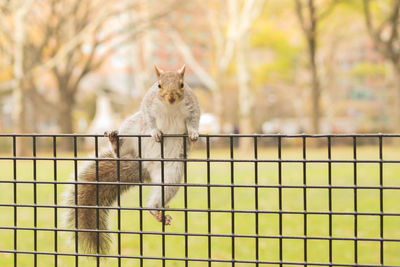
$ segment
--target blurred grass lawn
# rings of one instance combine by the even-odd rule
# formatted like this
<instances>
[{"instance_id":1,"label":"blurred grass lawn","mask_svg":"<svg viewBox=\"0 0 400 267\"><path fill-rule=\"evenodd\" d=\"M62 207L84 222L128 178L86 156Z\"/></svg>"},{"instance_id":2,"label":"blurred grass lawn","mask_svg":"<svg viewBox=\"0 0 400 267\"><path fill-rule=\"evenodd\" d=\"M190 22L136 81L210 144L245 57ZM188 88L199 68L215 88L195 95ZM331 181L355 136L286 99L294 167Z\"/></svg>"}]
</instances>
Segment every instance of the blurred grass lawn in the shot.
<instances>
[{"instance_id":1,"label":"blurred grass lawn","mask_svg":"<svg viewBox=\"0 0 400 267\"><path fill-rule=\"evenodd\" d=\"M380 243L375 241L358 241L358 262L364 264L380 264ZM358 194L358 212L380 212L379 190L359 189ZM306 177L308 185L328 185L328 163L306 163ZM379 163L357 163L357 177L359 185L379 185ZM354 211L354 191L350 189L332 189L332 203L333 211ZM354 216L346 215L332 215L333 237L354 237ZM358 216L358 237L380 238L379 216ZM354 241L333 241L333 263L354 263ZM307 209L311 211L328 211L328 189L307 189ZM309 262L329 262L329 242L325 240L309 240L307 256ZM353 185L353 163L333 163L332 168L332 184L337 185ZM303 189L282 189L282 210L295 211L303 211ZM303 163L282 163L282 184L299 185L303 184ZM304 236L304 215L283 214L283 236ZM328 215L307 215L307 236L329 236ZM304 261L303 239L283 239L283 261ZM259 238L259 260L279 261L279 240L275 238ZM234 191L235 209L255 209L255 188L236 188ZM235 240L235 259L255 260L255 238L237 238ZM211 209L231 209L231 188L211 188ZM259 184L278 185L278 163L258 163ZM213 259L231 259L231 237L211 237ZM279 209L278 188L261 189L259 191L259 209L274 211ZM255 214L238 212L235 216L235 234L255 234ZM211 183L229 184L231 179L231 163L210 163ZM259 214L259 235L279 235L279 218L277 214ZM254 163L234 163L234 179L236 184L254 184ZM208 237L190 236L188 250L190 258L208 258ZM208 233L207 212L188 212L188 231L192 233ZM203 187L192 187L187 190L189 208L207 209L207 189ZM212 233L231 234L231 214L218 212L211 215ZM185 257L184 236L169 236L165 236L167 257ZM188 163L188 182L205 184L207 180L207 163ZM161 236L146 234L143 239L144 256L161 256L162 242ZM122 234L121 238L123 255L139 256L139 234ZM384 163L383 168L384 185L400 186L400 164ZM400 265L400 242L385 242L384 249L385 265ZM121 211L121 229L128 231L139 231L139 211ZM384 216L384 238L400 238L400 216ZM37 231L37 251L54 252L54 231ZM384 190L384 212L400 212L400 193L395 190ZM53 208L37 208L37 228L54 228L55 224ZM54 185L37 185L37 204L54 204ZM18 250L34 251L34 235L32 230L18 230ZM37 180L54 180L54 162L38 160L37 165ZM18 184L17 201L21 204L33 204L33 184ZM33 227L34 208L18 208L18 227ZM33 180L33 161L18 161L17 175L19 180ZM173 217L172 225L165 228L167 232L185 232L184 212L169 212ZM0 250L14 250L13 230L0 229ZM69 234L61 231L58 234L58 251L64 253L75 253L74 244L69 242ZM57 166L58 180L63 181L69 178L74 166L72 161L58 161ZM359 159L379 159L378 146L359 146L357 152ZM122 197L122 207L139 207L138 189L134 188ZM352 147L332 146L332 159L351 159L353 155ZM13 184L0 183L0 203L13 203ZM13 207L0 207L0 226L13 226ZM302 157L301 147L286 146L283 143L282 158L287 159L297 159ZM161 226L145 211L143 222L144 231L157 232L161 231ZM2 181L13 179L12 161L2 160L0 165ZM327 159L327 149L307 147L307 159ZM384 145L384 159L399 159L400 151L398 147ZM258 158L263 159L277 159L277 148L260 148ZM37 255L38 266L55 266L54 255ZM29 254L18 254L18 266L33 266L34 256ZM178 195L171 203L171 208L184 208L184 190L180 189ZM224 149L211 149L211 158L230 158L230 151ZM75 256L58 256L58 266L74 266ZM13 266L13 254L1 254L0 259L0 266ZM79 256L79 266L96 266L95 260ZM199 148L191 154L192 158L206 158L205 149ZM122 266L138 266L138 259L122 259ZM117 259L106 259L100 266L117 266ZM144 266L160 266L160 260L144 260ZM185 266L183 261L167 261L166 266ZM253 158L252 151L246 155L235 152L235 158ZM112 214L112 230L116 229L117 216L115 210ZM61 202L61 194L65 189L65 185L58 185L58 198ZM189 266L206 266L207 262L190 262ZM115 237L112 247L115 255L117 248L117 242ZM213 266L232 266L227 263L213 263ZM147 195L149 187L144 187L144 199ZM251 264L237 264L237 266L255 266ZM59 219L62 212L61 207L58 211ZM38 156L50 155L48 153L38 154Z\"/></svg>"}]
</instances>

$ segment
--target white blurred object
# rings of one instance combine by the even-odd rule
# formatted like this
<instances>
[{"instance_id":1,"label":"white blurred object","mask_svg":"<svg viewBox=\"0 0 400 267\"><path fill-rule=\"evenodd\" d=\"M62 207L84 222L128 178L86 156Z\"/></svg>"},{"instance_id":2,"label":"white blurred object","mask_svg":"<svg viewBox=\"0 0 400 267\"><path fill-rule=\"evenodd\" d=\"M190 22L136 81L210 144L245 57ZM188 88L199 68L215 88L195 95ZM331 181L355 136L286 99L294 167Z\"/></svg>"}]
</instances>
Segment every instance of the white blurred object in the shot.
<instances>
[{"instance_id":1,"label":"white blurred object","mask_svg":"<svg viewBox=\"0 0 400 267\"><path fill-rule=\"evenodd\" d=\"M114 130L115 124L115 120L113 114L112 107L111 109L111 104L108 98L102 95L101 95L97 97L96 106L96 111L95 116L88 129L87 132L91 134L102 134L106 131Z\"/></svg>"},{"instance_id":2,"label":"white blurred object","mask_svg":"<svg viewBox=\"0 0 400 267\"><path fill-rule=\"evenodd\" d=\"M201 134L211 134L220 133L220 129L218 117L210 113L205 113L201 115L200 119L200 123L199 130Z\"/></svg>"},{"instance_id":3,"label":"white blurred object","mask_svg":"<svg viewBox=\"0 0 400 267\"><path fill-rule=\"evenodd\" d=\"M227 134L229 134L233 132L234 125L233 127L232 123L226 122L224 124L223 122L222 129L222 133Z\"/></svg>"},{"instance_id":4,"label":"white blurred object","mask_svg":"<svg viewBox=\"0 0 400 267\"><path fill-rule=\"evenodd\" d=\"M88 123L86 119L84 118L79 118L77 125L78 123L78 131L80 132L84 132L85 130L86 128L87 130L88 124Z\"/></svg>"},{"instance_id":5,"label":"white blurred object","mask_svg":"<svg viewBox=\"0 0 400 267\"><path fill-rule=\"evenodd\" d=\"M308 133L312 131L310 120L307 118L296 119L294 118L292 119L275 119L267 121L262 124L262 132L266 134L272 134L276 133L287 134L295 134ZM320 129L319 133L324 134L328 134L332 133L339 134L348 134L356 132L362 130L362 122L363 121L347 117L339 117L329 120L326 118L321 118L320 123Z\"/></svg>"},{"instance_id":6,"label":"white blurred object","mask_svg":"<svg viewBox=\"0 0 400 267\"><path fill-rule=\"evenodd\" d=\"M285 134L297 134L302 133L306 129L307 121L305 120L299 119L301 120L295 119L272 119L274 120L267 121L262 124L262 132L266 134L274 134L278 133Z\"/></svg>"},{"instance_id":7,"label":"white blurred object","mask_svg":"<svg viewBox=\"0 0 400 267\"><path fill-rule=\"evenodd\" d=\"M105 95L101 95L97 97L96 104L96 111L95 116L88 129L86 133L93 134L99 134L103 135L105 131L111 131L115 129L115 121L110 101ZM98 145L99 151L109 147L108 138L98 138ZM87 149L95 151L94 144L94 138L85 138L85 145Z\"/></svg>"},{"instance_id":8,"label":"white blurred object","mask_svg":"<svg viewBox=\"0 0 400 267\"><path fill-rule=\"evenodd\" d=\"M271 121L267 121L262 124L262 132L265 134L271 134L278 133L279 131L279 124L277 120L273 120Z\"/></svg>"}]
</instances>

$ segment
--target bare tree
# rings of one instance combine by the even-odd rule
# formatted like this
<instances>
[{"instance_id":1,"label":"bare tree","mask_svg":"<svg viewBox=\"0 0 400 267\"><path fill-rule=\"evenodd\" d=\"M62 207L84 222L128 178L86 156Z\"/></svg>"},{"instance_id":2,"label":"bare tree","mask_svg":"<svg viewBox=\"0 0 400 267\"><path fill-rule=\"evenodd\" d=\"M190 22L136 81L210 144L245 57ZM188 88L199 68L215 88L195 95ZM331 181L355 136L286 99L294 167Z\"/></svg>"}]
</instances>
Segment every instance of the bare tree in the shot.
<instances>
[{"instance_id":1,"label":"bare tree","mask_svg":"<svg viewBox=\"0 0 400 267\"><path fill-rule=\"evenodd\" d=\"M239 128L241 132L248 133L254 133L254 128L251 119L251 115L254 104L254 94L250 84L250 72L248 59L249 57L249 31L251 24L259 15L262 9L263 1L257 1L251 6L247 7L248 11L242 13L238 20L242 22L246 21L247 25L243 30L240 37L237 39L235 63L236 63L238 84L238 102ZM239 143L240 150L244 151L249 149L253 140L247 139L241 139Z\"/></svg>"},{"instance_id":2,"label":"bare tree","mask_svg":"<svg viewBox=\"0 0 400 267\"><path fill-rule=\"evenodd\" d=\"M25 18L32 6L34 0L27 1L18 1L14 3L17 5L15 12L14 11L15 31L14 39L15 41L15 52L13 73L16 80L14 91L15 105L15 112L14 110L15 121L17 122L16 127L19 132L25 133L26 129L25 125L26 103L24 88L23 84L24 72L24 48L27 37L26 30L26 22Z\"/></svg>"},{"instance_id":3,"label":"bare tree","mask_svg":"<svg viewBox=\"0 0 400 267\"><path fill-rule=\"evenodd\" d=\"M155 51L155 36L156 34L152 31L146 31L137 38L130 43L131 49L130 50L131 54L130 63L135 74L134 81L138 94L143 95L148 88L147 87L153 77L151 76L153 75L154 63L152 57ZM138 16L143 18L143 21L150 21L152 16L153 5L151 1L144 0L140 0L141 8L130 13L132 21Z\"/></svg>"},{"instance_id":4,"label":"bare tree","mask_svg":"<svg viewBox=\"0 0 400 267\"><path fill-rule=\"evenodd\" d=\"M98 28L105 18L113 13L109 12L107 16L101 12L97 13L96 19L90 22L90 27L86 24L80 27L76 26L80 31L73 31L73 34L69 34L69 39L60 38L61 32L75 22L76 14L82 14L78 3L81 1L70 2L50 0L44 1L37 1L33 0L25 1L18 0L3 2L1 6L1 15L5 22L0 29L0 37L4 39L0 46L7 58L4 65L12 68L13 74L10 80L4 83L1 87L2 90L12 88L14 96L13 110L15 129L18 132L23 133L28 131L26 114L27 100L28 95L32 96L31 102L38 98L36 88L35 82L39 76L48 70L57 68L66 60L66 51L70 56L71 51L81 50L80 44L89 37L87 37L92 28ZM39 96L42 102L49 103L44 96ZM89 1L82 1L82 3L89 3ZM82 73L88 72L84 68ZM22 148L25 146L18 146ZM69 28L67 30L71 32Z\"/></svg>"},{"instance_id":5,"label":"bare tree","mask_svg":"<svg viewBox=\"0 0 400 267\"><path fill-rule=\"evenodd\" d=\"M69 52L63 63L54 66L51 70L57 82L59 110L59 120L61 132L73 132L73 127L72 110L75 103L80 81L89 73L99 68L115 50L132 40L137 34L147 28L155 21L168 14L171 10L171 6L163 4L151 14L147 16L145 20L137 16L132 20L126 21L127 25L123 26L122 28L112 29L101 38L101 31L105 30L103 26L107 21L95 28L92 33L90 38L85 40L85 44L90 50L85 54L81 47L77 47ZM71 8L69 12L64 11L60 14L56 14L57 18L62 21L64 16L66 22L55 33L55 47L60 46L81 31L82 28L89 24L97 17L99 12L96 8L101 8L100 11L108 7L104 6L103 1L91 3L88 1L75 0L75 7ZM53 0L59 5L63 5L59 0ZM73 18L67 21L66 17Z\"/></svg>"},{"instance_id":6,"label":"bare tree","mask_svg":"<svg viewBox=\"0 0 400 267\"><path fill-rule=\"evenodd\" d=\"M371 10L371 1L365 0L363 2L365 20L368 32L377 50L385 59L389 61L393 69L394 87L393 86L394 94L392 106L391 104L393 117L392 119L395 130L400 130L400 56L399 21L400 7L400 1L395 0L391 1L379 1L378 5L383 6L386 11L382 12L383 21L377 22L377 18L374 19Z\"/></svg>"},{"instance_id":7,"label":"bare tree","mask_svg":"<svg viewBox=\"0 0 400 267\"><path fill-rule=\"evenodd\" d=\"M153 8L151 13L144 20L141 16L137 16L132 20L124 20L122 14L127 14L140 7L142 1L112 1L90 0L85 1L75 0L52 0L38 1L32 0L33 5L26 6L27 1L20 1L25 15L30 8L29 16L23 16L11 9L10 14L15 14L16 18L11 20L17 28L19 21L25 22L26 29L16 30L19 34L28 33L32 35L22 37L20 42L18 38L10 39L8 43L2 47L9 50L11 59L7 62L13 65L15 75L6 84L17 86L30 93L33 99L41 99L41 102L53 107L57 114L60 131L67 133L73 132L73 123L72 114L81 81L86 75L96 70L117 50L128 43L139 34L143 32L177 7L177 1L168 1ZM49 98L47 91L43 92L37 89L42 82L41 77L52 78L55 84L57 98ZM23 108L21 114L16 120L23 127L26 121ZM18 97L18 106L25 107L25 100ZM18 54L16 49L11 48L20 44L23 55ZM25 132L25 128L16 128L20 132ZM3 33L8 27L1 27ZM26 93L17 95L25 97Z\"/></svg>"},{"instance_id":8,"label":"bare tree","mask_svg":"<svg viewBox=\"0 0 400 267\"><path fill-rule=\"evenodd\" d=\"M13 61L12 75L14 82L9 84L13 91L13 104L14 108L13 115L13 119L15 123L15 127L18 132L22 133L26 133L26 94L24 84L25 67L24 69L25 48L27 40L27 27L28 27L26 18L34 3L34 0L25 1L17 0L12 2L10 1L3 2L1 6L1 16L4 20L7 16L14 22L13 25L2 24L0 34L3 39L1 47L2 51L6 53L6 62L9 66ZM25 140L22 140L17 147L17 153L22 155L26 154L27 146ZM3 44L7 42L14 45L8 47ZM13 53L14 57L10 57L11 53Z\"/></svg>"},{"instance_id":9,"label":"bare tree","mask_svg":"<svg viewBox=\"0 0 400 267\"><path fill-rule=\"evenodd\" d=\"M317 56L318 28L319 23L332 11L335 5L340 0L331 0L326 6L320 7L315 0L295 0L295 8L297 16L306 39L308 52L308 59L310 67L311 77L311 94L312 110L311 114L312 126L312 130L314 133L318 133L320 129L320 119L321 115L320 104L320 97L321 93L320 82L318 75L318 67L316 57Z\"/></svg>"},{"instance_id":10,"label":"bare tree","mask_svg":"<svg viewBox=\"0 0 400 267\"><path fill-rule=\"evenodd\" d=\"M246 62L246 45L249 28L259 15L265 0L247 0L242 3L234 0L227 1L227 9L225 2L214 2L204 1L201 3L206 9L210 32L212 37L213 47L213 57L215 62L214 71L210 73L200 64L193 54L189 42L183 39L179 29L171 32L171 37L186 63L203 83L212 92L214 104L215 114L219 117L221 124L223 109L222 88L227 69L234 58L235 52L240 53L236 59L236 64L243 63L238 70L239 74L238 77L240 85L240 94L244 97L243 102L240 102L240 117L246 120L249 118L252 103L250 94L251 90L248 81L248 70ZM244 132L252 132L251 123L246 122L242 124ZM240 50L237 49L240 41ZM212 3L213 8L209 8Z\"/></svg>"}]
</instances>

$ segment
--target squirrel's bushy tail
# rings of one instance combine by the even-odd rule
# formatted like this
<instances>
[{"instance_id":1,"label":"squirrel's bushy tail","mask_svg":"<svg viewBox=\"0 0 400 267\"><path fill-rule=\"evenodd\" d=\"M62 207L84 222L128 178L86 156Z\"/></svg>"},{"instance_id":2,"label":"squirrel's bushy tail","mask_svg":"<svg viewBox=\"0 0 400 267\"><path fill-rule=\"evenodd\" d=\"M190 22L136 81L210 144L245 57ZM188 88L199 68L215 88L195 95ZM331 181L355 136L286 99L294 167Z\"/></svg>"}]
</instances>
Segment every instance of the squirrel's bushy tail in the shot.
<instances>
[{"instance_id":1,"label":"squirrel's bushy tail","mask_svg":"<svg viewBox=\"0 0 400 267\"><path fill-rule=\"evenodd\" d=\"M95 208L96 205L100 206L112 206L118 197L118 193L122 193L128 189L128 185L112 185L99 185L93 184L87 185L79 184L70 186L65 196L65 204L69 206L91 206L94 208L74 208L68 209L63 222L72 229L83 230L78 232L78 242L80 247L87 253L95 254L98 253L105 253L109 250L111 238L110 234L95 230L108 230L108 218L109 210L104 208ZM88 182L118 182L118 165L117 161L109 160L104 161L98 161L98 168L96 172L96 162L89 163L79 174L79 181ZM120 181L125 182L139 182L138 161L120 161L119 168ZM112 152L105 152L99 157L104 158L116 158ZM142 175L144 180L145 175L144 172Z\"/></svg>"}]
</instances>

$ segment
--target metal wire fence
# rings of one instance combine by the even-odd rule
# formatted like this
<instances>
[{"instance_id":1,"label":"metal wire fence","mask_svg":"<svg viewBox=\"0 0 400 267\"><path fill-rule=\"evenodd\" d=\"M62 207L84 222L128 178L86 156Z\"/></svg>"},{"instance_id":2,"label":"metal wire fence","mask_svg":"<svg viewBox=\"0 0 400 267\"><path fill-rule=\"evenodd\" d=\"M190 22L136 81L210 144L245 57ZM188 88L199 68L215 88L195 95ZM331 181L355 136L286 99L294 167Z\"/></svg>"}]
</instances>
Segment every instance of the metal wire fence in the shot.
<instances>
[{"instance_id":1,"label":"metal wire fence","mask_svg":"<svg viewBox=\"0 0 400 267\"><path fill-rule=\"evenodd\" d=\"M11 152L3 151L0 156L1 185L0 208L1 213L0 228L0 253L5 256L0 261L4 266L86 266L91 264L99 266L172 266L287 266L400 266L400 160L396 143L400 135L380 134L328 135L204 135L190 157L186 157L186 135L167 135L162 138L181 138L184 145L184 156L178 159L164 158L161 141L161 158L143 158L141 144L146 135L120 136L137 140L139 149L137 158L100 158L99 139L105 138L101 135L51 134L1 134L0 139L11 143ZM112 160L119 167L122 161L138 161L142 173L142 163L148 161L166 162L179 161L184 163L183 182L167 185L180 187L180 192L170 207L162 207L157 210L174 214L174 220L171 227L158 223L148 214L145 199L149 186L159 185L164 189L165 183L152 184L140 181L133 183L119 181L113 182L91 182L79 180L78 165L83 162L98 162ZM61 192L69 185L76 187L80 185L102 185L135 186L126 196L119 196L114 206L92 206L66 205L61 203ZM110 230L70 229L60 226L60 215L66 208L110 209L114 211L115 226ZM77 235L78 231L107 232L115 237L111 254L88 254L80 251L77 238L71 245L63 234L70 233ZM31 147L29 156L17 155L18 139L28 139ZM73 143L73 152L61 152L57 150L60 139L69 140ZM82 156L83 137L94 152L94 156ZM216 140L225 140L228 146L224 148L212 148ZM236 144L245 140L248 146L245 152L239 151ZM68 172L73 172L73 180L68 179ZM94 262L82 261L86 258L94 258Z\"/></svg>"}]
</instances>

